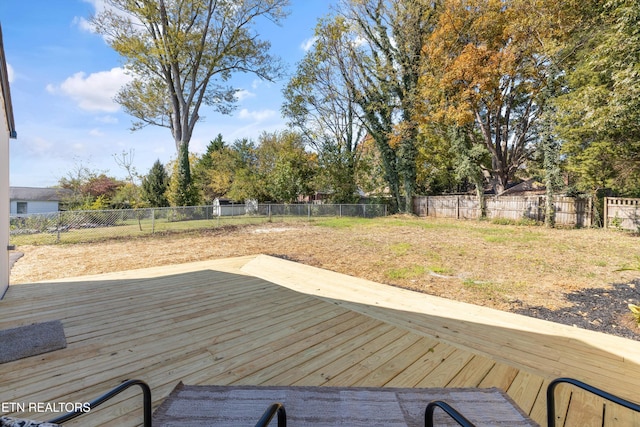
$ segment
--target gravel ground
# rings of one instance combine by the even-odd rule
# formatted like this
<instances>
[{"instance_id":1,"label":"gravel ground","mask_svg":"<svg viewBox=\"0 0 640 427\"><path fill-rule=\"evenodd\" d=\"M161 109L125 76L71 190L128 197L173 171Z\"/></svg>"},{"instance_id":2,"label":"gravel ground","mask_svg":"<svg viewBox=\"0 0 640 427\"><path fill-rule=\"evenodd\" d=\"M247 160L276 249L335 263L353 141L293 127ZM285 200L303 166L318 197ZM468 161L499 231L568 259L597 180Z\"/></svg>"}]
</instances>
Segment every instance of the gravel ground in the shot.
<instances>
[{"instance_id":1,"label":"gravel ground","mask_svg":"<svg viewBox=\"0 0 640 427\"><path fill-rule=\"evenodd\" d=\"M516 303L511 311L517 313L558 323L565 324L631 339L640 340L640 330L630 314L628 307L629 302L636 304L640 296L637 288L640 284L638 279L634 283L626 284L616 284L609 288L589 288L567 294L565 298L573 304L561 310L554 310L541 306L527 306L521 303Z\"/></svg>"}]
</instances>

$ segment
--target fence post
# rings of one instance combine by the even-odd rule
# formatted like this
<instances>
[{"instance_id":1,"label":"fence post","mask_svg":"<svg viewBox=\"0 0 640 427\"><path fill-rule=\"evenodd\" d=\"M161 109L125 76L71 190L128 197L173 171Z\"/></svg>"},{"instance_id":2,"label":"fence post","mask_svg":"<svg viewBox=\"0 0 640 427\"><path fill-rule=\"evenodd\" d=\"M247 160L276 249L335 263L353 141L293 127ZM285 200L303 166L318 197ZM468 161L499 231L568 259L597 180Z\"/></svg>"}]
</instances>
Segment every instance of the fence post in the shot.
<instances>
[{"instance_id":1,"label":"fence post","mask_svg":"<svg viewBox=\"0 0 640 427\"><path fill-rule=\"evenodd\" d=\"M60 241L60 231L62 223L61 222L61 215L60 211L58 211L57 216L57 243L61 242Z\"/></svg>"},{"instance_id":2,"label":"fence post","mask_svg":"<svg viewBox=\"0 0 640 427\"><path fill-rule=\"evenodd\" d=\"M311 205L309 204L307 204L308 208L308 221L310 221L311 213Z\"/></svg>"},{"instance_id":3,"label":"fence post","mask_svg":"<svg viewBox=\"0 0 640 427\"><path fill-rule=\"evenodd\" d=\"M155 232L155 208L152 208L151 210L152 228L152 234L156 233Z\"/></svg>"},{"instance_id":4,"label":"fence post","mask_svg":"<svg viewBox=\"0 0 640 427\"><path fill-rule=\"evenodd\" d=\"M608 208L608 197L606 197L604 198L603 217L603 228L606 229L608 228L608 213L609 215Z\"/></svg>"}]
</instances>

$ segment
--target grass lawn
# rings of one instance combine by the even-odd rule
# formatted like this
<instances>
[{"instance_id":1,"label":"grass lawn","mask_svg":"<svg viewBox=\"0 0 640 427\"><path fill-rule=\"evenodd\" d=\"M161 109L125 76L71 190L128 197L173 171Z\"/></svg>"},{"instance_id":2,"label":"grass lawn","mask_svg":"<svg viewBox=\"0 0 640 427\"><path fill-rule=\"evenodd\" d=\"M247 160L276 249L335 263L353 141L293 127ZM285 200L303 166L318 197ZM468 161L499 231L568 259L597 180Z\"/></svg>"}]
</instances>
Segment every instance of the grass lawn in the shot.
<instances>
[{"instance_id":1,"label":"grass lawn","mask_svg":"<svg viewBox=\"0 0 640 427\"><path fill-rule=\"evenodd\" d=\"M242 226L237 220L232 226L215 227L214 221L204 228L182 232L160 233L139 238L112 238L91 243L54 245L31 245L26 242L16 244L25 255L13 268L11 282L18 283L241 255L265 253L376 281L471 303L558 320L569 314L568 322L596 329L605 327L635 329L627 303L640 303L640 296L634 287L640 286L640 243L638 236L610 230L590 229L547 229L541 226L500 225L485 221L463 221L395 216L375 219L347 218L324 218L307 221L281 221ZM112 227L111 237L116 236L116 227Z\"/></svg>"}]
</instances>

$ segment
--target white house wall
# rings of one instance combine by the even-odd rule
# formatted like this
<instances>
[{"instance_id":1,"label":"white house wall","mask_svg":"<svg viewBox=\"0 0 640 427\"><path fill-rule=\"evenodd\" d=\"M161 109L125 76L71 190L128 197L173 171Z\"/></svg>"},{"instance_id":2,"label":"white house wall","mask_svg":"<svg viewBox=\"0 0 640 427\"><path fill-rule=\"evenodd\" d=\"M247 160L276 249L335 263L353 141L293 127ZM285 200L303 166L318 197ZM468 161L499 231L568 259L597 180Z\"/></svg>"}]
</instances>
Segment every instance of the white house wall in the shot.
<instances>
[{"instance_id":1,"label":"white house wall","mask_svg":"<svg viewBox=\"0 0 640 427\"><path fill-rule=\"evenodd\" d=\"M4 95L0 89L0 200L2 201L0 211L0 299L9 287L9 253L8 249L9 241L9 209L5 204L9 199L9 154L10 126L7 122L7 115L5 109Z\"/></svg>"},{"instance_id":2,"label":"white house wall","mask_svg":"<svg viewBox=\"0 0 640 427\"><path fill-rule=\"evenodd\" d=\"M26 214L30 215L34 214L53 213L59 211L59 203L56 201L30 201L12 200L10 203L10 215L18 215L17 208L17 202L27 202L27 210Z\"/></svg>"}]
</instances>

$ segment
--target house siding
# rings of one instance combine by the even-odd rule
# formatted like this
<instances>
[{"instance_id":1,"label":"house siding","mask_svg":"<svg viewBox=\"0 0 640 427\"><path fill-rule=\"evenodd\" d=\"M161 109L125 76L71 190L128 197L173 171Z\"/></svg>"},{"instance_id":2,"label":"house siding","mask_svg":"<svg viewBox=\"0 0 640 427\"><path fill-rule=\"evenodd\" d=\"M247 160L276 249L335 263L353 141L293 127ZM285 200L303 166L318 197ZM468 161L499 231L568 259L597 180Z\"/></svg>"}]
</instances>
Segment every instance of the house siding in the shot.
<instances>
[{"instance_id":1,"label":"house siding","mask_svg":"<svg viewBox=\"0 0 640 427\"><path fill-rule=\"evenodd\" d=\"M6 207L9 200L9 182L10 178L9 169L9 141L17 136L15 128L6 62L1 27L0 28L0 206L4 206L0 211L0 299L2 299L9 286L9 275L10 271L9 262L9 209Z\"/></svg>"},{"instance_id":2,"label":"house siding","mask_svg":"<svg viewBox=\"0 0 640 427\"><path fill-rule=\"evenodd\" d=\"M27 210L26 215L36 214L53 213L59 211L59 202L55 201L39 201L17 200L11 200L10 205L10 215L15 216L25 214L18 214L18 202L22 202L27 203Z\"/></svg>"}]
</instances>

